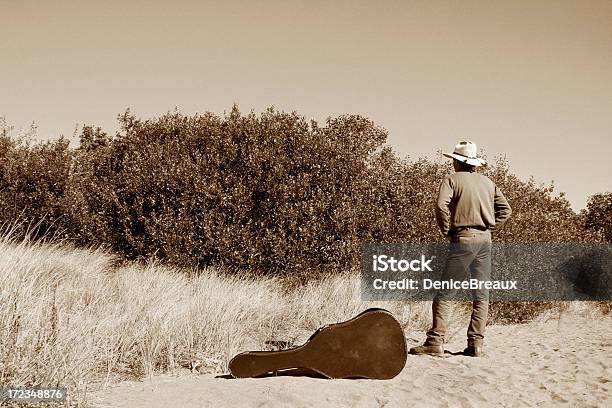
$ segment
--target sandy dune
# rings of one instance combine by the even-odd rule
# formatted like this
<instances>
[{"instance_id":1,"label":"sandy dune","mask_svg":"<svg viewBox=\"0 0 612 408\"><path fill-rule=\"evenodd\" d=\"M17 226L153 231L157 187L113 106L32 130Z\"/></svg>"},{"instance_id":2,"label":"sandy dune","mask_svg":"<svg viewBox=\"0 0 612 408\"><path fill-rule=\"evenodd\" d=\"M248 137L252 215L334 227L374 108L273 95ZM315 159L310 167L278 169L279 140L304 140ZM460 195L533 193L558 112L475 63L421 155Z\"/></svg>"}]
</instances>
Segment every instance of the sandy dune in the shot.
<instances>
[{"instance_id":1,"label":"sandy dune","mask_svg":"<svg viewBox=\"0 0 612 408\"><path fill-rule=\"evenodd\" d=\"M123 383L90 395L88 402L94 406L105 407L309 407L336 406L359 407L399 407L540 406L597 407L612 406L612 317L578 317L565 315L559 318L544 320L524 325L488 327L486 357L473 358L448 354L444 357L409 356L405 369L398 377L387 381L359 380L329 380L299 377L279 377L240 380L216 378L212 375L198 375L177 377L161 376L138 382ZM460 332L447 346L448 351L457 352L463 349L465 340ZM409 345L417 344L423 338L423 333L407 333Z\"/></svg>"}]
</instances>

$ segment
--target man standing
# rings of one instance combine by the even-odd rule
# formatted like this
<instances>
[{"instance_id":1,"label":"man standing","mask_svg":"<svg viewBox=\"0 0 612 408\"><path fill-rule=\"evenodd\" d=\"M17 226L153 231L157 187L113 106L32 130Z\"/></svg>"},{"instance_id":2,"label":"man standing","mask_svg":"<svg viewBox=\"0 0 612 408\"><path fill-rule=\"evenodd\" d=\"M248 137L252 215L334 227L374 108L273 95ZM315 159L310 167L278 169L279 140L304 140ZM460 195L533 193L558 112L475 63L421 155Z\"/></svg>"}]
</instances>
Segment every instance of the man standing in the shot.
<instances>
[{"instance_id":1,"label":"man standing","mask_svg":"<svg viewBox=\"0 0 612 408\"><path fill-rule=\"evenodd\" d=\"M451 247L443 275L441 280L462 280L471 278L486 281L490 280L491 268L491 231L500 227L511 214L511 209L503 194L489 178L475 172L475 168L485 164L485 161L477 156L477 146L471 141L457 143L453 153L443 155L453 159L455 173L448 176L441 182L436 209L436 219L442 234L450 239ZM443 355L445 339L450 309L454 292L447 291L437 293L432 305L433 317L433 326L427 333L427 339L424 345L411 348L410 354L424 354ZM471 318L467 333L467 348L463 351L466 356L481 356L483 352L483 341L489 306L488 289L472 291L473 305Z\"/></svg>"}]
</instances>

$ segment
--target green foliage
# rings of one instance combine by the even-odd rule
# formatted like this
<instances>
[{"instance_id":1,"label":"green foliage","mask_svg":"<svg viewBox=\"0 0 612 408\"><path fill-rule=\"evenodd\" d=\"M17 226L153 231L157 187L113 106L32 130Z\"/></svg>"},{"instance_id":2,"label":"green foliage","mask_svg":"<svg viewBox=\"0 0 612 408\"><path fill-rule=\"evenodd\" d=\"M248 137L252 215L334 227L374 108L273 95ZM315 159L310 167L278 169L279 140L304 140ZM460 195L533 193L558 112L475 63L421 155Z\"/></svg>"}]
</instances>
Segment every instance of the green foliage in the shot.
<instances>
[{"instance_id":1,"label":"green foliage","mask_svg":"<svg viewBox=\"0 0 612 408\"><path fill-rule=\"evenodd\" d=\"M399 158L385 143L387 132L369 120L357 115L344 115L319 124L294 113L279 112L271 108L260 115L240 113L236 106L223 117L210 113L188 116L175 112L150 120L140 120L127 111L119 117L121 130L113 137L94 127L83 127L78 148L70 149L66 140L33 145L12 139L5 125L0 140L0 221L11 222L20 217L30 222L42 221L38 234L57 233L82 245L106 245L129 259L157 257L170 264L199 267L214 264L275 274L337 271L357 267L362 242L424 243L442 241L432 213L440 179L450 172L450 163L420 159L413 161ZM510 173L506 160L500 159L483 171L498 184L513 206L513 217L494 239L515 242L568 242L596 240L597 234L583 228L583 218L573 212L564 196L554 196L553 188L522 181Z\"/></svg>"}]
</instances>

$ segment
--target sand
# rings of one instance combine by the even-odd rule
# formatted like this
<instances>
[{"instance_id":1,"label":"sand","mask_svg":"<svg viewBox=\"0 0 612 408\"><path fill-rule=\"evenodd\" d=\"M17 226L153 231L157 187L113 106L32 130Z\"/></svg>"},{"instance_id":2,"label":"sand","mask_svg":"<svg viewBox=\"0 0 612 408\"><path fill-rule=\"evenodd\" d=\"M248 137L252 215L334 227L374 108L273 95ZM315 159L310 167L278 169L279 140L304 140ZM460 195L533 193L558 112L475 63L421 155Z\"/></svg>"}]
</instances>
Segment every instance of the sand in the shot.
<instances>
[{"instance_id":1,"label":"sand","mask_svg":"<svg viewBox=\"0 0 612 408\"><path fill-rule=\"evenodd\" d=\"M273 377L257 379L229 379L217 378L213 375L156 376L142 381L121 383L89 395L87 403L99 407L325 407L403 407L540 406L595 407L612 406L612 317L563 316L520 325L492 326L488 328L484 358L475 358L449 354L443 357L423 356L409 356L403 372L392 380L330 380L300 377ZM449 342L446 349L451 352L459 352L464 348L463 330ZM422 342L423 333L411 333L406 334L409 346Z\"/></svg>"}]
</instances>

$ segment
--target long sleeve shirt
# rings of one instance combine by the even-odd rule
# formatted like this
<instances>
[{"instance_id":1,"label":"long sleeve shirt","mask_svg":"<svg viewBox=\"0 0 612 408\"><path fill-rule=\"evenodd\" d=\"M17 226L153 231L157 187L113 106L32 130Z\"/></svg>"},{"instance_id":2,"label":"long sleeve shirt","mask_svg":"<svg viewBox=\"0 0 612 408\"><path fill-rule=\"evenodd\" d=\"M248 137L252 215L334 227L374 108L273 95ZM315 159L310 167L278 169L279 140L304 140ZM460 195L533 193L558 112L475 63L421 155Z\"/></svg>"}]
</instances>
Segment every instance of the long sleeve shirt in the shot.
<instances>
[{"instance_id":1,"label":"long sleeve shirt","mask_svg":"<svg viewBox=\"0 0 612 408\"><path fill-rule=\"evenodd\" d=\"M512 211L506 199L494 182L485 176L474 172L460 171L447 176L442 182L440 186L436 209L436 220L444 237L450 235L453 229L461 227L479 227L493 230L499 228L510 216Z\"/></svg>"}]
</instances>

